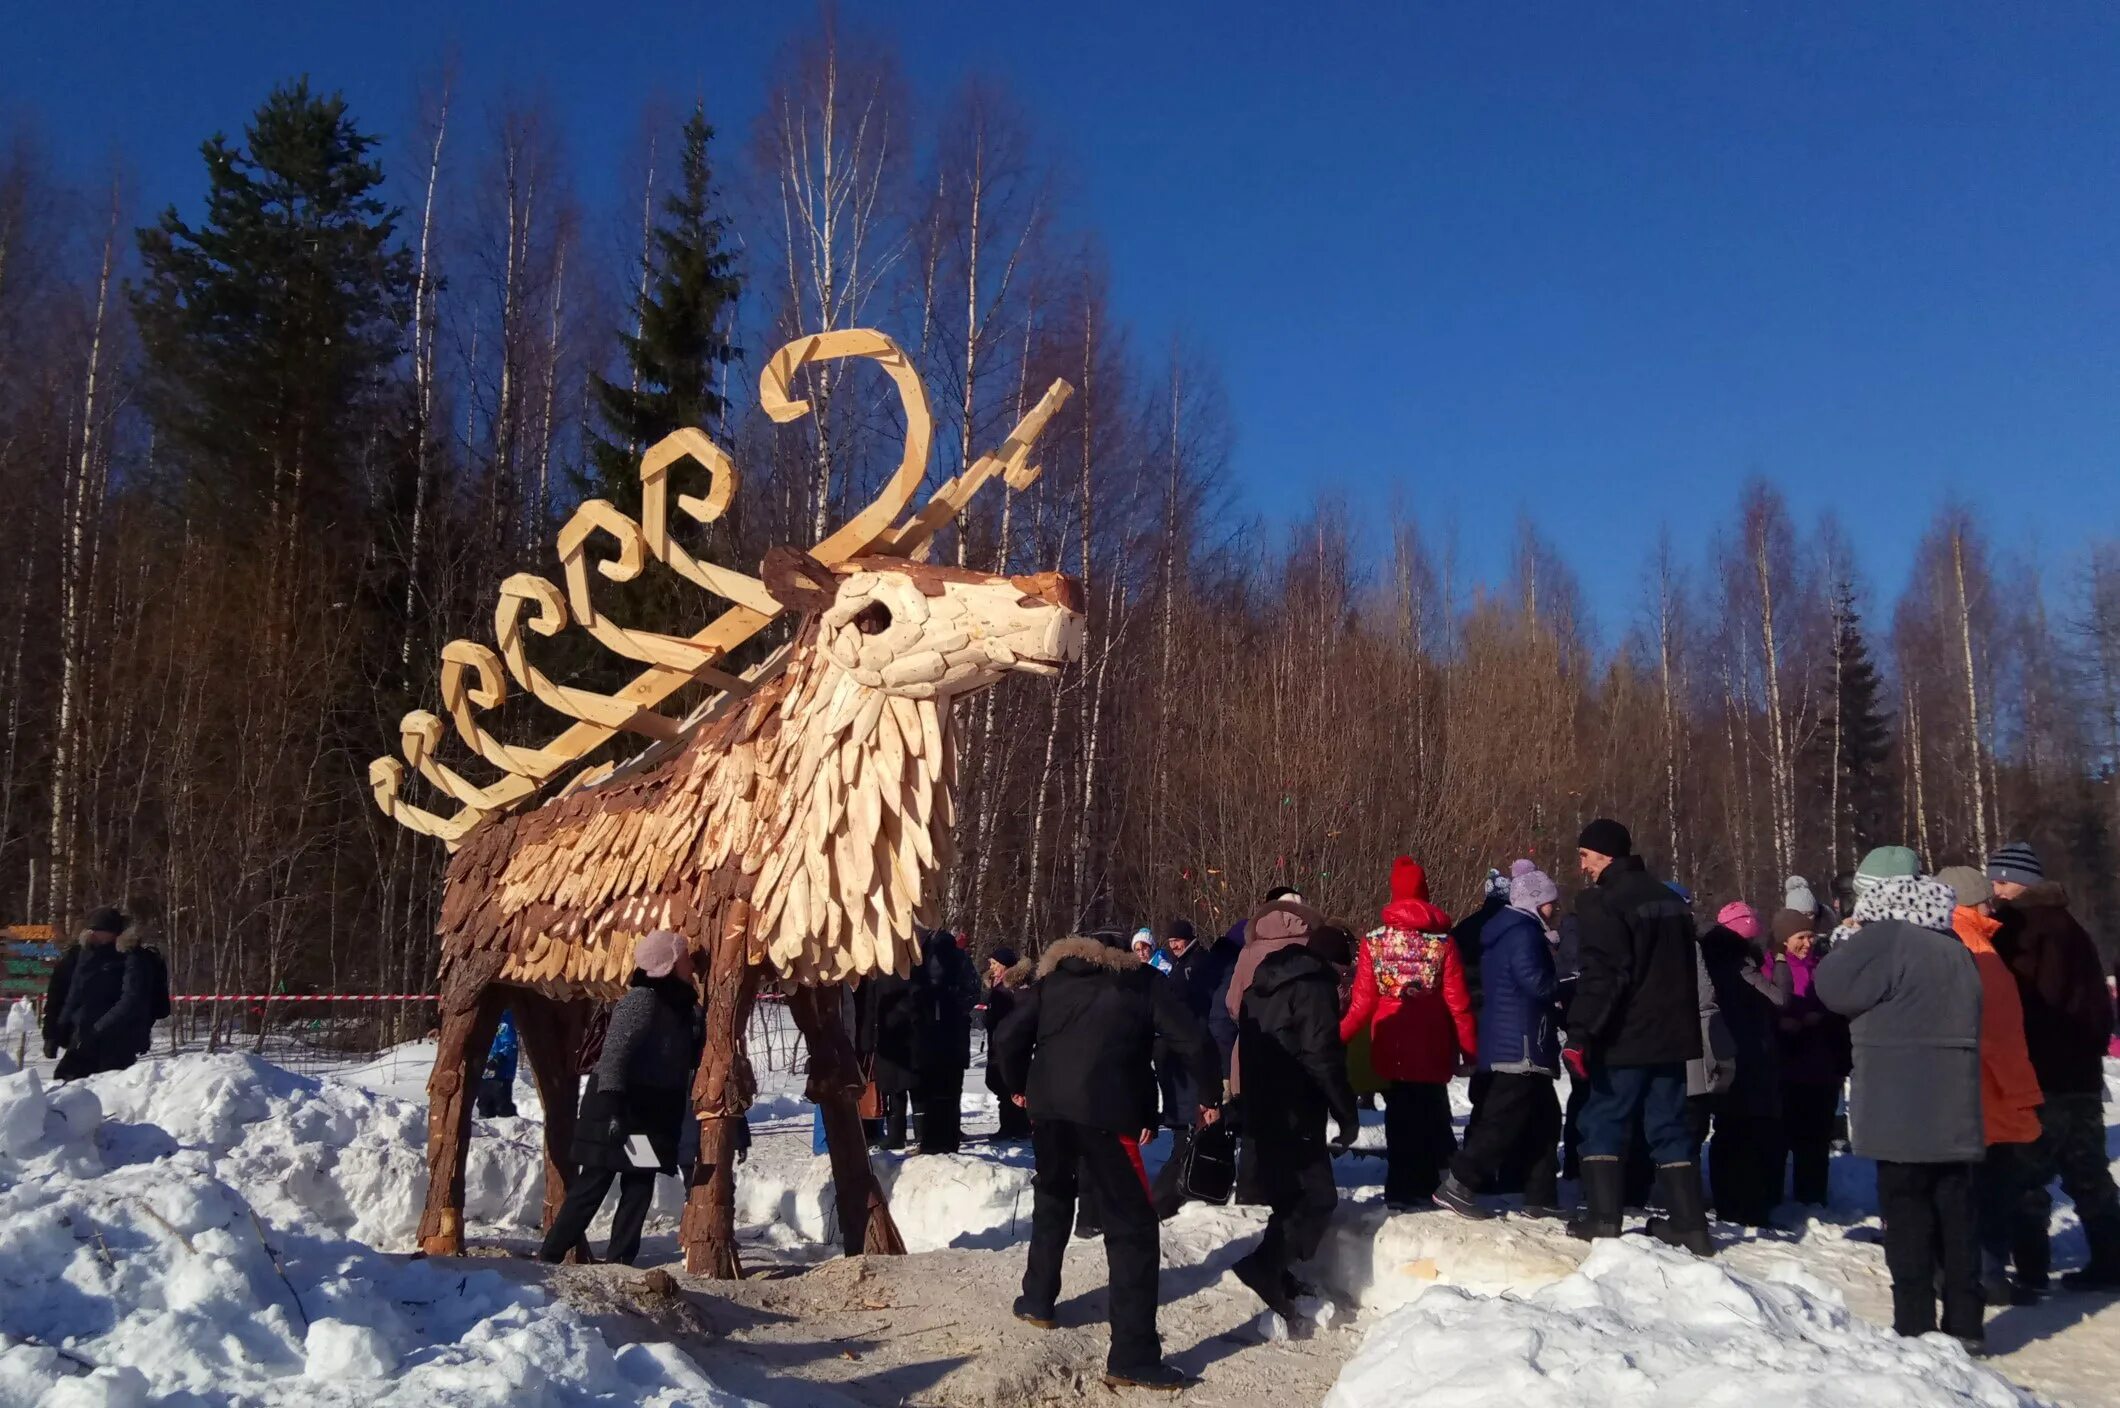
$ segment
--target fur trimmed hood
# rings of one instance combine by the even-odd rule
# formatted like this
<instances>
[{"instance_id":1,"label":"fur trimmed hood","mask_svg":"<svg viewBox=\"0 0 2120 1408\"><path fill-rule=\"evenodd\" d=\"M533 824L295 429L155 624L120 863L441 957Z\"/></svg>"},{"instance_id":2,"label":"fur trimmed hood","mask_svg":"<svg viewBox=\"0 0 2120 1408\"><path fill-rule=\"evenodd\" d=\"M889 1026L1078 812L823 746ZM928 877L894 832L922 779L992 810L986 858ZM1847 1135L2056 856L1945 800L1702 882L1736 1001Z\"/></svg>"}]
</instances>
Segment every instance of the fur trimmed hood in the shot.
<instances>
[{"instance_id":1,"label":"fur trimmed hood","mask_svg":"<svg viewBox=\"0 0 2120 1408\"><path fill-rule=\"evenodd\" d=\"M1031 958L1022 958L1012 965L1004 969L1001 976L1001 983L1004 988L1011 990L1019 990L1029 984L1038 974L1038 964Z\"/></svg>"},{"instance_id":2,"label":"fur trimmed hood","mask_svg":"<svg viewBox=\"0 0 2120 1408\"><path fill-rule=\"evenodd\" d=\"M1060 964L1071 959L1116 973L1130 972L1143 966L1142 961L1128 949L1112 948L1094 938L1072 935L1049 946L1039 961L1036 972L1040 979L1050 976Z\"/></svg>"}]
</instances>

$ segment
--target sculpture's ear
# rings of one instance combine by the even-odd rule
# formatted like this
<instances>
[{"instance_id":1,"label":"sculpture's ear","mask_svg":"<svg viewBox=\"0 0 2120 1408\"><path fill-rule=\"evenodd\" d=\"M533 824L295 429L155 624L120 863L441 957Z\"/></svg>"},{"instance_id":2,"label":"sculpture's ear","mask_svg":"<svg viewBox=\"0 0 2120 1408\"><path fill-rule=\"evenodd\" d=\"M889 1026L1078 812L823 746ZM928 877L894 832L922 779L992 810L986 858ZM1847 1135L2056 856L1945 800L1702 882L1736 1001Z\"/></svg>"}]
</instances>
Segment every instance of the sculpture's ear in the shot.
<instances>
[{"instance_id":1,"label":"sculpture's ear","mask_svg":"<svg viewBox=\"0 0 2120 1408\"><path fill-rule=\"evenodd\" d=\"M804 614L818 614L829 608L836 598L838 579L825 565L803 550L788 546L774 546L767 551L762 562L762 581L768 593L785 608Z\"/></svg>"}]
</instances>

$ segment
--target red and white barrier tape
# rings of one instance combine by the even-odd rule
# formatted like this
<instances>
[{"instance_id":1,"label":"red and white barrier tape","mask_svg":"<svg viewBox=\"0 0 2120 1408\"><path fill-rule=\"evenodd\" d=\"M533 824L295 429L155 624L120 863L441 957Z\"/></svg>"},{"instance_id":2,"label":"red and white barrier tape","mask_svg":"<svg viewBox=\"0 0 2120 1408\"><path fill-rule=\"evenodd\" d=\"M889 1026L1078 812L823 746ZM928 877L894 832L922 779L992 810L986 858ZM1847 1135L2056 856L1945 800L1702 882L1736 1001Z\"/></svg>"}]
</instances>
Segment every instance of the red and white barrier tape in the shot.
<instances>
[{"instance_id":1,"label":"red and white barrier tape","mask_svg":"<svg viewBox=\"0 0 2120 1408\"><path fill-rule=\"evenodd\" d=\"M175 1003L247 1002L264 1003L373 1002L423 1002L437 1000L437 994L310 994L306 995L284 994L199 994L195 995L173 995L170 1000Z\"/></svg>"}]
</instances>

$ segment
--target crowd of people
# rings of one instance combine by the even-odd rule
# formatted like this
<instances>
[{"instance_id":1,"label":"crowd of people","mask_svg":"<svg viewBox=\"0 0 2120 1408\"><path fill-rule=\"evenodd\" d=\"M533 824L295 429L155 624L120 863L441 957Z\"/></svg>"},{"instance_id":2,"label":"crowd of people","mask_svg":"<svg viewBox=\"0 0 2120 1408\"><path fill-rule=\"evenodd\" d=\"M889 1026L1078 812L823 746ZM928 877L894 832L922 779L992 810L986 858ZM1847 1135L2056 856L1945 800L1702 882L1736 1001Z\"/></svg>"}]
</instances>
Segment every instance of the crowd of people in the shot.
<instances>
[{"instance_id":1,"label":"crowd of people","mask_svg":"<svg viewBox=\"0 0 2120 1408\"><path fill-rule=\"evenodd\" d=\"M1599 818L1579 835L1580 888L1565 915L1559 885L1527 858L1490 873L1480 905L1456 925L1431 899L1423 869L1408 856L1394 861L1380 923L1358 935L1283 886L1225 935L1202 941L1184 920L1154 934L1105 931L1049 945L1032 973L1008 953L1003 1011L991 1017L990 1086L1029 1121L1037 1166L1032 1240L1017 1316L1051 1325L1063 1250L1085 1204L1108 1241L1112 1382L1174 1390L1190 1380L1162 1361L1156 1331L1156 1223L1185 1200L1194 1151L1239 1139L1238 1198L1269 1210L1261 1242L1232 1269L1270 1310L1293 1317L1306 1288L1296 1271L1318 1248L1339 1197L1332 1158L1355 1145L1363 1103L1383 1099L1385 1202L1397 1211L1432 1206L1481 1221L1500 1212L1559 1220L1563 1175L1581 1188L1567 1232L1586 1241L1622 1235L1630 1208L1650 1212L1641 1231L1699 1256L1714 1254L1713 1221L1767 1229L1784 1203L1828 1205L1835 1142L1874 1164L1897 1333L1945 1332L1980 1352L1987 1306L2032 1303L2053 1289L2049 1227L2054 1182L2076 1205L2090 1257L2058 1282L2071 1291L2120 1294L2120 1201L2106 1156L2103 1059L2113 1035L2114 1004L2098 949L2025 843L1932 875L1908 847L1875 849L1842 886L1843 917L1794 876L1769 916L1739 898L1697 918L1693 895L1650 870L1623 824ZM1177 1130L1172 1156L1152 1184L1140 1155L1162 1121ZM1453 1077L1468 1076L1472 1111L1459 1142L1448 1093Z\"/></svg>"},{"instance_id":2,"label":"crowd of people","mask_svg":"<svg viewBox=\"0 0 2120 1408\"><path fill-rule=\"evenodd\" d=\"M2049 1231L2054 1183L2074 1202L2090 1256L2058 1283L2075 1292L2120 1293L2120 1201L2107 1156L2104 1065L2115 1013L2100 952L2026 843L1931 874L1909 847L1873 849L1840 893L1844 919L1794 876L1770 916L1735 898L1701 918L1687 889L1652 872L1620 822L1596 819L1577 838L1581 885L1565 913L1559 884L1527 858L1489 873L1479 906L1453 924L1412 857L1396 858L1375 926L1336 922L1284 885L1219 937L1185 922L1067 937L1032 958L994 947L981 975L955 935L927 933L913 973L864 981L850 998L856 1044L870 1081L861 1114L874 1147L957 1153L974 1023L984 1023L1001 1140L1029 1140L1036 1165L1032 1233L1018 1317L1051 1326L1069 1237L1102 1235L1110 1268L1111 1382L1170 1390L1191 1381L1163 1361L1157 1332L1158 1226L1190 1198L1238 1198L1269 1210L1263 1237L1232 1269L1271 1311L1292 1318L1339 1196L1333 1159L1356 1146L1363 1105L1383 1102L1384 1200L1391 1209L1562 1219L1562 1180L1579 1184L1570 1236L1616 1238L1639 1208L1647 1235L1702 1257L1715 1252L1710 1220L1768 1229L1783 1203L1828 1204L1835 1142L1873 1164L1898 1333L1944 1332L1979 1350L1988 1306L2036 1302L2055 1286ZM656 1178L683 1166L687 1091L703 1047L697 981L685 942L660 930L642 938L582 1094L571 1154L578 1167L540 1253L563 1260L617 1185L609 1260L633 1261ZM166 965L117 909L98 909L55 970L43 1017L45 1049L63 1079L131 1065L170 1006ZM477 1094L482 1114L510 1114L518 1042L504 1019ZM1450 1099L1453 1079L1468 1076L1471 1112L1460 1142ZM1173 1151L1152 1182L1141 1152L1167 1126Z\"/></svg>"}]
</instances>

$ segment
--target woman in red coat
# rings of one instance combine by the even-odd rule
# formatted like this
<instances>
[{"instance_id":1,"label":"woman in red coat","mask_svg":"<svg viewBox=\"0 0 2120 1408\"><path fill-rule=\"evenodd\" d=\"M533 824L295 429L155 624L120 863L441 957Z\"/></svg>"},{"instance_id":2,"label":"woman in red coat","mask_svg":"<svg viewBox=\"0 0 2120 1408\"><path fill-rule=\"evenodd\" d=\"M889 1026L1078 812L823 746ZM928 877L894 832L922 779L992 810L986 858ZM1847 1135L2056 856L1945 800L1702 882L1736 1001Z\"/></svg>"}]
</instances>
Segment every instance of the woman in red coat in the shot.
<instances>
[{"instance_id":1,"label":"woman in red coat","mask_svg":"<svg viewBox=\"0 0 2120 1408\"><path fill-rule=\"evenodd\" d=\"M1373 1069L1386 1086L1387 1206L1399 1210L1429 1202L1456 1150L1447 1083L1477 1049L1475 1017L1459 954L1449 935L1450 918L1430 901L1424 869L1403 855L1393 862L1390 903L1382 910L1383 924L1361 941L1350 1007L1340 1025L1343 1042L1369 1032Z\"/></svg>"}]
</instances>

